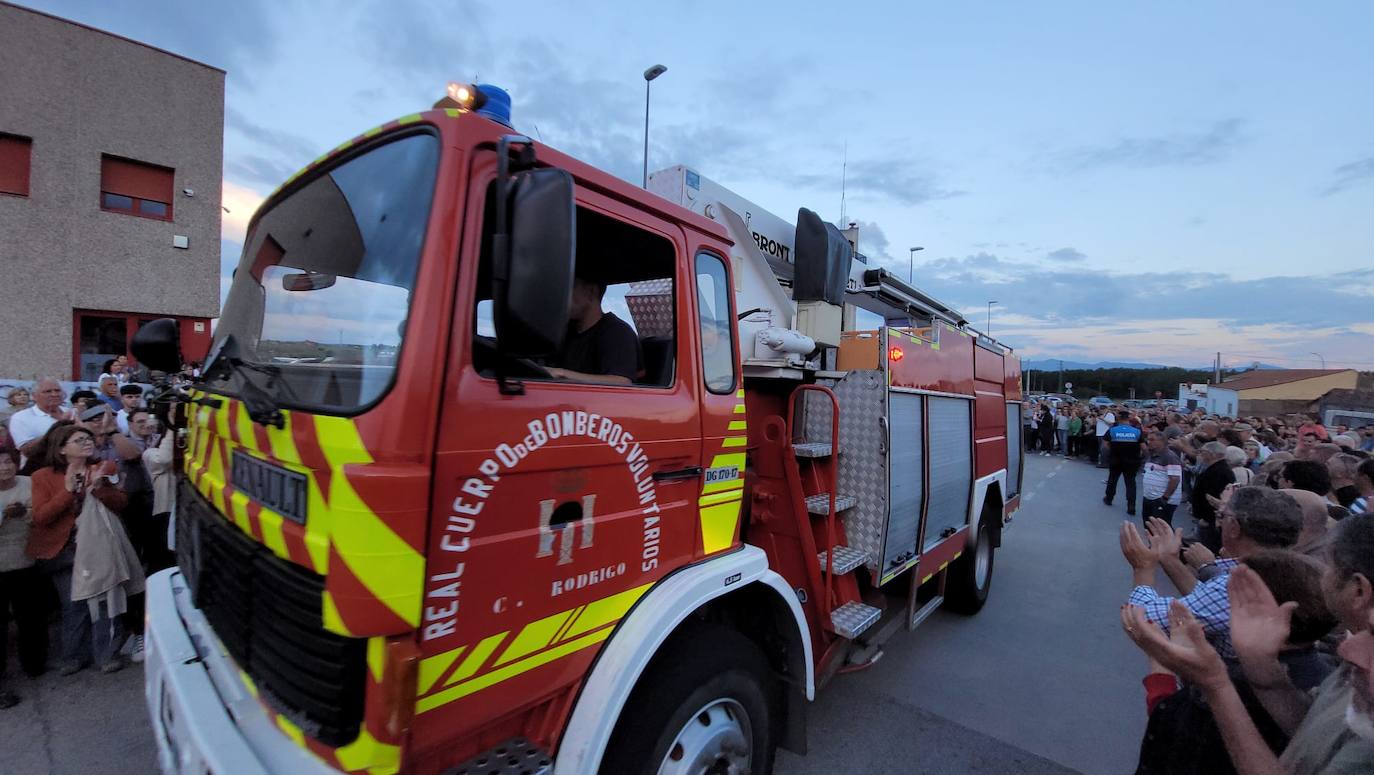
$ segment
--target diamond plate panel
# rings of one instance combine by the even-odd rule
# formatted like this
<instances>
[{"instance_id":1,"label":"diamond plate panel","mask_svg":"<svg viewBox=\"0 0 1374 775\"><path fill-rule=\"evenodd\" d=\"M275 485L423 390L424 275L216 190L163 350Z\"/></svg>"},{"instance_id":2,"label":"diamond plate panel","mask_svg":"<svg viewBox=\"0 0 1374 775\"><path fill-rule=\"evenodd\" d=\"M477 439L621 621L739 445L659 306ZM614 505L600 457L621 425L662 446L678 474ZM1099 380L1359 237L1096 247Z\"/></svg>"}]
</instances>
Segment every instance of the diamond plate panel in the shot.
<instances>
[{"instance_id":1,"label":"diamond plate panel","mask_svg":"<svg viewBox=\"0 0 1374 775\"><path fill-rule=\"evenodd\" d=\"M882 553L888 515L888 465L883 424L886 414L887 390L884 373L878 370L852 371L832 386L840 405L840 448L838 480L839 491L854 497L856 506L843 515L848 545L865 553L876 577L876 565Z\"/></svg>"},{"instance_id":2,"label":"diamond plate panel","mask_svg":"<svg viewBox=\"0 0 1374 775\"><path fill-rule=\"evenodd\" d=\"M665 278L630 283L630 288L625 294L626 304L630 311L636 331L640 337L665 337L670 338L674 336L673 319L674 318L672 280Z\"/></svg>"},{"instance_id":3,"label":"diamond plate panel","mask_svg":"<svg viewBox=\"0 0 1374 775\"><path fill-rule=\"evenodd\" d=\"M830 501L828 493L820 493L806 497L805 502L808 512L813 515L825 516L829 513ZM845 510L853 508L856 499L846 494L836 494L835 499L835 508L837 515L841 515Z\"/></svg>"},{"instance_id":4,"label":"diamond plate panel","mask_svg":"<svg viewBox=\"0 0 1374 775\"><path fill-rule=\"evenodd\" d=\"M881 609L855 601L851 601L831 612L831 620L834 631L843 637L853 639L857 637L878 621L881 615Z\"/></svg>"},{"instance_id":5,"label":"diamond plate panel","mask_svg":"<svg viewBox=\"0 0 1374 775\"><path fill-rule=\"evenodd\" d=\"M808 391L802 396L801 407L797 410L804 415L798 424L803 430L803 439L793 439L793 442L831 444L831 419L832 405L827 397L815 391ZM835 386L833 382L821 381L821 383L833 390ZM844 411L841 407L842 422Z\"/></svg>"},{"instance_id":6,"label":"diamond plate panel","mask_svg":"<svg viewBox=\"0 0 1374 775\"><path fill-rule=\"evenodd\" d=\"M835 574L844 574L868 563L868 556L860 550L847 546L836 546L834 550L835 559L832 571ZM818 553L818 560L821 570L825 570L828 552L823 551Z\"/></svg>"},{"instance_id":7,"label":"diamond plate panel","mask_svg":"<svg viewBox=\"0 0 1374 775\"><path fill-rule=\"evenodd\" d=\"M523 737L517 737L497 746L463 763L444 770L441 775L546 775L552 771L552 759L534 743Z\"/></svg>"}]
</instances>

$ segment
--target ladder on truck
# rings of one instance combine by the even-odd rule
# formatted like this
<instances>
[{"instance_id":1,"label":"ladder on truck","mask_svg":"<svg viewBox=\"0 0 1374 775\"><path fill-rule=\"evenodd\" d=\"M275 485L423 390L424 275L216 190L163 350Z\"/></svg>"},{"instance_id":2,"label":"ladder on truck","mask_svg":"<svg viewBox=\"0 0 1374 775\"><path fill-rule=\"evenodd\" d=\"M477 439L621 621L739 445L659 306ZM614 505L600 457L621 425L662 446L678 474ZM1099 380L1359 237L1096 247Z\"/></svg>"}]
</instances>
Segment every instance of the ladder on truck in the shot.
<instances>
[{"instance_id":1,"label":"ladder on truck","mask_svg":"<svg viewBox=\"0 0 1374 775\"><path fill-rule=\"evenodd\" d=\"M840 404L833 391L823 385L805 384L797 387L789 397L787 435L791 453L798 464L793 468L805 502L805 514L798 514L798 533L805 549L816 557L816 564L808 568L812 588L820 591L817 607L824 629L849 641L858 638L880 619L883 609L863 603L854 571L871 562L867 552L848 545L837 517L856 506L856 497L838 491L839 481L838 473ZM808 439L798 428L798 397L815 392L830 403L830 432L827 440Z\"/></svg>"}]
</instances>

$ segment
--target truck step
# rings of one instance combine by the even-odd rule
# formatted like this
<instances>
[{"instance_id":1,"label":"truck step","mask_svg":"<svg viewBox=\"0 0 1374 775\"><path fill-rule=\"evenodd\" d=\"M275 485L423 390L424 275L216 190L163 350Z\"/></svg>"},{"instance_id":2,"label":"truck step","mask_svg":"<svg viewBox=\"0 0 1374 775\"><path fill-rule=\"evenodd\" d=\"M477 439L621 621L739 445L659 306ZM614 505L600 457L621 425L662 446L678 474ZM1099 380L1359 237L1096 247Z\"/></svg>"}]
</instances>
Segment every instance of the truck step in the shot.
<instances>
[{"instance_id":1,"label":"truck step","mask_svg":"<svg viewBox=\"0 0 1374 775\"><path fill-rule=\"evenodd\" d=\"M531 773L535 775L548 775L552 770L552 758L536 744L523 737L516 737L492 748L468 761L442 771L441 775L487 775L491 773L500 773L501 775Z\"/></svg>"},{"instance_id":2,"label":"truck step","mask_svg":"<svg viewBox=\"0 0 1374 775\"><path fill-rule=\"evenodd\" d=\"M831 612L831 620L832 628L838 635L851 640L857 638L879 620L881 613L881 609L856 601L847 603Z\"/></svg>"},{"instance_id":3,"label":"truck step","mask_svg":"<svg viewBox=\"0 0 1374 775\"><path fill-rule=\"evenodd\" d=\"M829 493L820 493L806 497L805 501L808 512L813 515L824 516L828 514L829 504ZM853 496L838 494L835 498L835 507L836 513L855 507L856 500Z\"/></svg>"},{"instance_id":4,"label":"truck step","mask_svg":"<svg viewBox=\"0 0 1374 775\"><path fill-rule=\"evenodd\" d=\"M867 564L869 560L869 554L862 550L847 546L835 546L834 551L834 566L832 570L833 574L843 574L848 573L863 565ZM818 559L821 569L825 570L828 552L823 551L818 554Z\"/></svg>"},{"instance_id":5,"label":"truck step","mask_svg":"<svg viewBox=\"0 0 1374 775\"><path fill-rule=\"evenodd\" d=\"M823 458L831 456L833 452L833 445L827 442L807 442L793 445L795 456L801 458Z\"/></svg>"}]
</instances>

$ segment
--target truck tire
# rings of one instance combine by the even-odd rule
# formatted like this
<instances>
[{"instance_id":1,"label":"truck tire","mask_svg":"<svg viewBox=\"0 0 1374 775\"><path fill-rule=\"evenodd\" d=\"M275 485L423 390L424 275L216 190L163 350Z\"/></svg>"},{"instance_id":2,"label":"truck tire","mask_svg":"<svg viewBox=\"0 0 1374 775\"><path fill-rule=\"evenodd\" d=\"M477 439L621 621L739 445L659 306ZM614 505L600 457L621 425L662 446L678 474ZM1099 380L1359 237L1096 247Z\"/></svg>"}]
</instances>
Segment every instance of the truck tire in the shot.
<instances>
[{"instance_id":1,"label":"truck tire","mask_svg":"<svg viewBox=\"0 0 1374 775\"><path fill-rule=\"evenodd\" d=\"M772 771L777 690L768 662L753 641L724 626L700 625L678 637L674 646L657 656L631 693L609 742L599 770L607 775L663 775L721 773L762 775Z\"/></svg>"},{"instance_id":2,"label":"truck tire","mask_svg":"<svg viewBox=\"0 0 1374 775\"><path fill-rule=\"evenodd\" d=\"M988 515L985 514L979 525L978 533L973 549L966 552L950 566L947 587L948 593L946 606L955 612L970 615L975 614L983 607L989 595L993 572L995 555Z\"/></svg>"}]
</instances>

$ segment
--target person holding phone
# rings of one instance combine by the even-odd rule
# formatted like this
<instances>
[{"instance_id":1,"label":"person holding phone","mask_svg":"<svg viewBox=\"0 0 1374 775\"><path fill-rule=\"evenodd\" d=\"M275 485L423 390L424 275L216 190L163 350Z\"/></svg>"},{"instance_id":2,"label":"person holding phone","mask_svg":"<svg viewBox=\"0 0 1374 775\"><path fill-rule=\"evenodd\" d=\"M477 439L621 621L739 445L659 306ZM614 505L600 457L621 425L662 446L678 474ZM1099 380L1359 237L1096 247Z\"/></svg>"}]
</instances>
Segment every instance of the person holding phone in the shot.
<instances>
[{"instance_id":1,"label":"person holding phone","mask_svg":"<svg viewBox=\"0 0 1374 775\"><path fill-rule=\"evenodd\" d=\"M127 496L117 485L117 468L113 461L94 461L95 440L91 430L78 424L61 427L49 441L47 465L32 475L32 525L26 551L56 586L61 604L61 675L70 675L90 665L92 656L100 660L101 669L111 673L121 666L111 647L114 634L103 631L93 637L89 607L85 601L73 601L71 593L77 539L75 527L86 498L94 497L118 515L127 503Z\"/></svg>"},{"instance_id":2,"label":"person holding phone","mask_svg":"<svg viewBox=\"0 0 1374 775\"><path fill-rule=\"evenodd\" d=\"M0 450L0 674L5 673L8 657L8 623L12 614L16 625L20 667L31 678L44 672L47 653L47 630L40 577L34 567L34 561L25 552L30 531L30 513L31 493L29 477L17 476L19 459L18 451L11 447ZM0 709L11 707L19 701L18 696L0 686Z\"/></svg>"}]
</instances>

